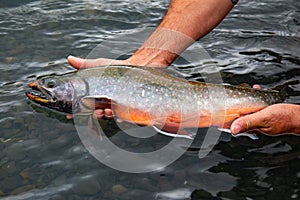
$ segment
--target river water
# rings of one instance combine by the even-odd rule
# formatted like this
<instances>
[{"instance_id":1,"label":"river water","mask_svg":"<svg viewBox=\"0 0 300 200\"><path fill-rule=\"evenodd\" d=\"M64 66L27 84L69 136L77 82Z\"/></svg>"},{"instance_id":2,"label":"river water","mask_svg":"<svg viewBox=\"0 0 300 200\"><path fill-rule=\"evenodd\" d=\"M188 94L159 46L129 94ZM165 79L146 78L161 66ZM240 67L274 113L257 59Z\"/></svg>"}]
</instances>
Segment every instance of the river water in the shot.
<instances>
[{"instance_id":1,"label":"river water","mask_svg":"<svg viewBox=\"0 0 300 200\"><path fill-rule=\"evenodd\" d=\"M133 50L123 50L135 41L137 46L142 43L145 36L142 32L155 26L161 21L170 1L110 0L0 0L0 128L0 199L165 199L300 199L300 138L292 135L273 137L259 135L259 140L252 140L246 137L234 138L223 132L217 143L205 158L199 159L198 152L202 139L194 141L193 146L176 161L163 169L148 173L127 173L113 169L101 163L90 154L80 140L72 120L67 120L64 116L36 106L29 102L24 95L28 83L43 75L64 73L72 70L65 60L69 54L87 58L100 43L104 49L114 43L115 49L107 54L102 51L99 56L117 56L121 53L127 55ZM193 65L188 65L178 59L171 67L193 80L201 80L217 73L221 75L224 82L232 84L247 83L251 85L256 83L264 87L271 87L300 79L300 2L296 0L257 0L251 1L241 0L238 4L220 25L199 42L211 57L211 61L195 59ZM103 125L110 128L106 129L120 136L122 145L134 147L139 143L120 131L113 121L102 120ZM286 102L300 104L300 84L295 83L289 86L289 97ZM168 141L168 137L160 136L159 142ZM212 64L218 66L217 72L211 68ZM127 43L123 39L130 35Z\"/></svg>"}]
</instances>

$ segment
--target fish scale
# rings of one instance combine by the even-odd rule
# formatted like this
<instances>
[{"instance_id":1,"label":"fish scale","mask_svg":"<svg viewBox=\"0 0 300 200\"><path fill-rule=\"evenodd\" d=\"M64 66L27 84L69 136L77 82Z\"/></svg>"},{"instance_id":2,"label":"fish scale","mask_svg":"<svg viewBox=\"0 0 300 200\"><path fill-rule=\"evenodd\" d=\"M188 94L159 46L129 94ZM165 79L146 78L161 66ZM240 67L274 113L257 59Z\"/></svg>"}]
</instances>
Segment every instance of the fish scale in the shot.
<instances>
[{"instance_id":1,"label":"fish scale","mask_svg":"<svg viewBox=\"0 0 300 200\"><path fill-rule=\"evenodd\" d=\"M229 124L235 119L240 116L258 111L272 104L283 102L285 97L280 92L272 90L262 90L235 86L214 84L190 81L173 76L166 71L154 68L145 67L123 66L108 66L106 67L99 67L81 70L77 72L61 76L40 80L30 84L32 88L38 89L43 92L47 92L47 95L42 96L38 96L28 93L27 96L32 100L51 109L66 113L91 112L96 108L111 108L116 116L126 121L142 125L156 126L165 131L171 132L178 131L184 128L215 126L222 128L228 128ZM47 87L47 83L51 81L58 84L54 87ZM52 96L51 100L46 101L48 96ZM65 91L61 91L61 88L69 88ZM69 106L73 104L72 108L62 106ZM70 100L63 99L68 96Z\"/></svg>"}]
</instances>

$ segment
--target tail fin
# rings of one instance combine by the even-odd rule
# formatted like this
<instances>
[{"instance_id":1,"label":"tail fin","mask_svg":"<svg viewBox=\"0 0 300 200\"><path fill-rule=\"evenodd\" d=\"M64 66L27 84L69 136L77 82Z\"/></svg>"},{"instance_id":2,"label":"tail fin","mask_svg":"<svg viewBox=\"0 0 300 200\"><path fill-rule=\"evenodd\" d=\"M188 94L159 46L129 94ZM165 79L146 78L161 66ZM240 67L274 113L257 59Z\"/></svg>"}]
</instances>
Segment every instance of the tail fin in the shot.
<instances>
[{"instance_id":1,"label":"tail fin","mask_svg":"<svg viewBox=\"0 0 300 200\"><path fill-rule=\"evenodd\" d=\"M298 95L300 95L300 92L299 91L297 92L292 89L291 87L292 85L296 85L300 84L300 80L289 80L291 81L286 81L286 82L280 85L278 85L272 88L272 90L280 91L279 92L280 96L282 96L283 100L284 100L289 97L295 95L295 91L297 94Z\"/></svg>"}]
</instances>

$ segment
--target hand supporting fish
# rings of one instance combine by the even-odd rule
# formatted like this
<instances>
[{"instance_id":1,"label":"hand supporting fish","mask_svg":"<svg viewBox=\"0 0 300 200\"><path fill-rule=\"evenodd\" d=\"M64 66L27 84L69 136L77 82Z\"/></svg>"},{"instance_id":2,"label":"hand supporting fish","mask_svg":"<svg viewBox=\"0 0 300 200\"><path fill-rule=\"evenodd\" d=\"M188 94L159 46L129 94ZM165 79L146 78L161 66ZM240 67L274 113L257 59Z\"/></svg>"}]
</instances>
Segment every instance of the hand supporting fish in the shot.
<instances>
[{"instance_id":1,"label":"hand supporting fish","mask_svg":"<svg viewBox=\"0 0 300 200\"><path fill-rule=\"evenodd\" d=\"M285 104L277 104L271 105L262 110L255 113L240 117L233 122L231 126L231 131L234 135L238 135L240 133L245 132L249 130L256 130L265 134L270 135L276 135L288 133L296 134L300 134L300 106L293 104Z\"/></svg>"},{"instance_id":2,"label":"hand supporting fish","mask_svg":"<svg viewBox=\"0 0 300 200\"><path fill-rule=\"evenodd\" d=\"M30 84L31 88L40 92L39 94L31 92L27 93L27 97L37 103L55 110L66 113L77 113L88 112L92 113L96 109L112 109L114 114L123 120L141 125L153 126L165 133L175 134L190 137L190 135L182 129L188 128L192 128L214 126L221 128L229 128L231 123L238 117L258 111L272 104L282 102L285 98L277 91L270 91L224 85L219 85L188 81L171 75L165 72L154 68L125 66L107 66L80 70L76 73L49 79L42 79Z\"/></svg>"}]
</instances>

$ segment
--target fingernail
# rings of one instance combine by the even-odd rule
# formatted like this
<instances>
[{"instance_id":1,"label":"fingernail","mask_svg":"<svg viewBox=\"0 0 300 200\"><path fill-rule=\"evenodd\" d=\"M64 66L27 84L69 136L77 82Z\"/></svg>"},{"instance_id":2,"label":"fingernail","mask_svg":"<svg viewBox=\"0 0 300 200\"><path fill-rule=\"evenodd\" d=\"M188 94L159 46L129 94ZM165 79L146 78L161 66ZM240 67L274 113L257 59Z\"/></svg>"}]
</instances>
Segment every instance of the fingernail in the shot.
<instances>
[{"instance_id":1,"label":"fingernail","mask_svg":"<svg viewBox=\"0 0 300 200\"><path fill-rule=\"evenodd\" d=\"M95 110L93 114L94 118L95 118L99 119L103 117L104 115L103 111L101 110L96 110L96 112Z\"/></svg>"},{"instance_id":2,"label":"fingernail","mask_svg":"<svg viewBox=\"0 0 300 200\"><path fill-rule=\"evenodd\" d=\"M66 115L66 118L69 119L73 119L73 115L68 115L70 114Z\"/></svg>"},{"instance_id":3,"label":"fingernail","mask_svg":"<svg viewBox=\"0 0 300 200\"><path fill-rule=\"evenodd\" d=\"M74 58L74 56L70 55L69 56L68 54L67 59L72 58Z\"/></svg>"},{"instance_id":4,"label":"fingernail","mask_svg":"<svg viewBox=\"0 0 300 200\"><path fill-rule=\"evenodd\" d=\"M238 124L237 124L233 126L232 131L233 134L237 134L241 131L242 127Z\"/></svg>"},{"instance_id":5,"label":"fingernail","mask_svg":"<svg viewBox=\"0 0 300 200\"><path fill-rule=\"evenodd\" d=\"M70 58L73 60L79 61L77 60L83 60L81 58L71 55L70 54L67 58L69 59Z\"/></svg>"}]
</instances>

